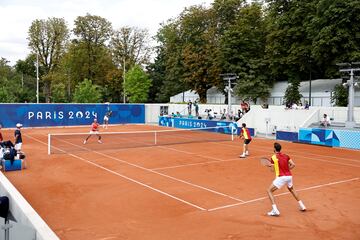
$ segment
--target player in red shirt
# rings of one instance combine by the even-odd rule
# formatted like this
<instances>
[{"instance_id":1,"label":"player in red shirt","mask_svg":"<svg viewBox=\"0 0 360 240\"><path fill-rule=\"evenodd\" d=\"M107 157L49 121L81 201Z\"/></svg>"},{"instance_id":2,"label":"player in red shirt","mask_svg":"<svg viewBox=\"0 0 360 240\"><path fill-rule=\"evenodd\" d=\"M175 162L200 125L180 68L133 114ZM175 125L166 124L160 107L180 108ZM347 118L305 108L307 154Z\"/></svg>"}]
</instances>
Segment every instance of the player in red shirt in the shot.
<instances>
[{"instance_id":1,"label":"player in red shirt","mask_svg":"<svg viewBox=\"0 0 360 240\"><path fill-rule=\"evenodd\" d=\"M239 156L241 157L239 158L244 158L249 155L248 146L248 145L251 141L252 140L249 129L246 128L246 124L244 123L242 123L242 128L240 134L240 138L244 139L243 152L243 154Z\"/></svg>"},{"instance_id":2,"label":"player in red shirt","mask_svg":"<svg viewBox=\"0 0 360 240\"><path fill-rule=\"evenodd\" d=\"M99 125L100 127L99 122L98 124L96 117L91 125L91 128L90 133L84 141L84 144L86 144L88 139L93 135L94 135L94 134L98 136L98 143L102 143L101 139L101 135L99 133Z\"/></svg>"},{"instance_id":3,"label":"player in red shirt","mask_svg":"<svg viewBox=\"0 0 360 240\"><path fill-rule=\"evenodd\" d=\"M295 167L295 163L291 160L289 156L281 152L281 144L274 142L274 154L271 158L271 167L274 171L276 175L275 179L269 187L267 191L269 197L272 204L272 210L267 214L270 216L279 216L280 213L276 205L275 200L273 194L277 189L279 189L286 184L289 191L298 202L301 211L306 211L306 207L300 199L298 195L293 186L292 175L290 170Z\"/></svg>"}]
</instances>

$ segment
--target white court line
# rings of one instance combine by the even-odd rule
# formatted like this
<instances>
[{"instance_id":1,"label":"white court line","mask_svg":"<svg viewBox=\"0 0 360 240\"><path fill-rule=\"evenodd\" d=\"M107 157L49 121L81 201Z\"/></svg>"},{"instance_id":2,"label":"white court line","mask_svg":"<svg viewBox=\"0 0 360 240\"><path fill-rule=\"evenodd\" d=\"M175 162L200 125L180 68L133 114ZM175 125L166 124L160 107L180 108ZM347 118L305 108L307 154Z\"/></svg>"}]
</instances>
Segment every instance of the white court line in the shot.
<instances>
[{"instance_id":1,"label":"white court line","mask_svg":"<svg viewBox=\"0 0 360 240\"><path fill-rule=\"evenodd\" d=\"M90 161L86 160L85 159L80 157L73 154L68 154L71 156L87 163L97 167L113 174L119 176L128 180L129 181L133 182L142 186L150 189L159 193L167 196L174 199L191 206L198 209L205 211L206 209L192 203L184 200L175 196L155 188L136 180L128 177L126 176L104 167L100 165ZM45 145L47 145L47 143L45 143L42 141L28 135L26 136L36 141ZM63 150L59 149L59 150L64 152Z\"/></svg>"},{"instance_id":2,"label":"white court line","mask_svg":"<svg viewBox=\"0 0 360 240\"><path fill-rule=\"evenodd\" d=\"M136 164L132 163L126 161L112 156L107 154L102 153L97 151L93 151L90 149L77 144L74 144L67 141L62 140L58 140L79 148L85 149L111 159L134 167L139 169L153 173L170 179L189 185L193 187L201 189L218 195L234 200L238 202L243 202L243 200L233 197L224 193L219 192L190 182L173 177L156 171L151 169L146 168Z\"/></svg>"},{"instance_id":3,"label":"white court line","mask_svg":"<svg viewBox=\"0 0 360 240\"><path fill-rule=\"evenodd\" d=\"M338 165L348 166L360 168L360 165L356 165L348 163L344 163L340 162L321 159L319 159L311 157L307 157L303 155L299 155L304 153L298 151L288 150L285 152L290 153L294 153L296 154L291 154L291 156L295 156L303 158L312 160L317 161L325 162ZM360 161L353 160L344 158L333 157L331 156L314 154L307 152L304 154L309 155L316 155L324 158L328 157L331 158L335 158L340 160L360 162ZM264 150L264 148L254 146L250 148L250 150L253 149L265 152L270 156L271 155L271 151L269 147L268 149L270 150ZM236 147L238 146L232 145L228 145L220 143L215 143L213 144L218 144L230 147Z\"/></svg>"},{"instance_id":4,"label":"white court line","mask_svg":"<svg viewBox=\"0 0 360 240\"><path fill-rule=\"evenodd\" d=\"M318 154L309 152L306 152L306 155L311 155L319 157L323 157L337 159L341 160L357 162L360 163L360 160L352 159L341 157L337 157L329 155ZM285 150L287 151L285 152L292 153L304 154L304 152L292 150L290 149L289 150ZM238 147L235 145L219 143L215 143L214 141L214 144L218 144L231 147ZM312 145L309 146L318 146L318 145L314 144ZM272 140L275 141L283 141L281 140ZM270 152L272 149L268 148ZM269 141L271 141L268 139L264 139ZM347 150L352 150L350 149L344 149ZM339 150L342 150L340 147ZM261 139L263 139L262 137ZM289 143L291 143L290 141ZM257 148L256 146L255 148ZM334 149L336 149L335 147Z\"/></svg>"},{"instance_id":5,"label":"white court line","mask_svg":"<svg viewBox=\"0 0 360 240\"><path fill-rule=\"evenodd\" d=\"M241 161L246 159L244 158L242 158L242 159L238 157L239 158L235 158L223 160L210 161L197 163L187 164L171 166L167 167L154 168L151 170L162 170L178 168L186 167L191 166L201 165L205 165L214 163L218 163L234 161ZM261 157L259 156L250 156L252 157L247 157L249 158L254 157L252 158Z\"/></svg>"},{"instance_id":6,"label":"white court line","mask_svg":"<svg viewBox=\"0 0 360 240\"><path fill-rule=\"evenodd\" d=\"M335 185L359 180L359 178L353 178L351 179L343 180L319 185L313 186L307 188L297 189L296 191L300 192L301 191L306 191L308 190L321 188L327 186ZM214 211L223 209L233 207L250 203L265 200L263 199L268 199L267 195L266 197L262 197L250 200L240 203L231 204L214 208L210 209L207 210L209 211ZM284 192L286 193L282 193L274 195L275 196L279 196L286 195L290 194L290 192Z\"/></svg>"}]
</instances>

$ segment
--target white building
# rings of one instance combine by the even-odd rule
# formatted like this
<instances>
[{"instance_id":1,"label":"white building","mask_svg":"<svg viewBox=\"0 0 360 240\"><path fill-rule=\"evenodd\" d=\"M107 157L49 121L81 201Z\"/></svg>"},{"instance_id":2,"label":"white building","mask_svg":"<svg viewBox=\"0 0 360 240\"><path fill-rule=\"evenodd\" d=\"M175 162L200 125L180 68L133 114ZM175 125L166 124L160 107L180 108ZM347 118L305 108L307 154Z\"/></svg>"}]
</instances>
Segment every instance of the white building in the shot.
<instances>
[{"instance_id":1,"label":"white building","mask_svg":"<svg viewBox=\"0 0 360 240\"><path fill-rule=\"evenodd\" d=\"M331 101L333 90L336 84L341 84L342 79L319 79L311 81L311 106L319 106L328 107L332 106ZM287 80L282 82L276 82L271 90L270 95L267 102L270 105L283 105L285 92L288 86ZM214 86L207 91L207 104L224 104L225 100L225 96L221 92L217 90ZM199 98L198 94L192 91L188 91L175 95L170 98L170 102L173 103L187 102L188 100L194 101ZM303 96L301 100L303 103L309 100L309 81L304 81L300 83L299 92ZM360 106L360 93L359 88L355 88L355 97L354 106ZM240 104L240 99L236 97L232 97L232 104Z\"/></svg>"}]
</instances>

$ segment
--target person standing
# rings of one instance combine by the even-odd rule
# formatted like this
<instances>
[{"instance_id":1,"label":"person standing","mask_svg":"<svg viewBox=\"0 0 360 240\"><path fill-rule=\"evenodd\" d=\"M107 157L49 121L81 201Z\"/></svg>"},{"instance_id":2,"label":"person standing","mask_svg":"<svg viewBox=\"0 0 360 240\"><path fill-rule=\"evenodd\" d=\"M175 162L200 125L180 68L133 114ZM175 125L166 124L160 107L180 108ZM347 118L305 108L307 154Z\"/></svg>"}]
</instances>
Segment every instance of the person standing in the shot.
<instances>
[{"instance_id":1,"label":"person standing","mask_svg":"<svg viewBox=\"0 0 360 240\"><path fill-rule=\"evenodd\" d=\"M302 201L299 197L293 186L293 180L292 175L290 170L295 167L295 163L291 160L289 156L281 152L281 145L275 141L274 146L274 154L271 158L270 162L271 162L270 168L274 170L276 175L275 179L269 187L267 191L270 200L272 205L272 210L266 214L270 216L279 216L280 212L277 207L274 197L273 193L278 189L279 189L286 184L289 191L298 202L301 211L306 211L306 208Z\"/></svg>"},{"instance_id":2,"label":"person standing","mask_svg":"<svg viewBox=\"0 0 360 240\"><path fill-rule=\"evenodd\" d=\"M196 117L199 117L199 107L198 102L199 101L195 100L194 105L195 109L195 113Z\"/></svg>"},{"instance_id":3,"label":"person standing","mask_svg":"<svg viewBox=\"0 0 360 240\"><path fill-rule=\"evenodd\" d=\"M192 111L192 102L190 99L187 104L188 108L188 115L191 115Z\"/></svg>"},{"instance_id":4,"label":"person standing","mask_svg":"<svg viewBox=\"0 0 360 240\"><path fill-rule=\"evenodd\" d=\"M246 158L244 157L249 156L248 146L252 139L250 133L249 129L247 128L245 123L242 123L242 127L239 138L244 139L243 150L243 152L241 156L240 154L240 158Z\"/></svg>"},{"instance_id":5,"label":"person standing","mask_svg":"<svg viewBox=\"0 0 360 240\"><path fill-rule=\"evenodd\" d=\"M98 139L98 143L102 143L101 139L101 135L99 133L99 122L98 124L96 117L93 121L92 125L91 123L91 128L90 133L84 141L83 143L86 144L88 140L91 136L95 134L96 136L97 134Z\"/></svg>"},{"instance_id":6,"label":"person standing","mask_svg":"<svg viewBox=\"0 0 360 240\"><path fill-rule=\"evenodd\" d=\"M112 115L112 111L107 111L104 116L103 123L103 128L107 129L108 128L109 120L110 116Z\"/></svg>"},{"instance_id":7,"label":"person standing","mask_svg":"<svg viewBox=\"0 0 360 240\"><path fill-rule=\"evenodd\" d=\"M21 153L22 145L22 136L21 132L20 128L21 129L23 125L21 123L17 123L16 125L16 129L14 133L15 137L15 145L14 147L18 154Z\"/></svg>"}]
</instances>

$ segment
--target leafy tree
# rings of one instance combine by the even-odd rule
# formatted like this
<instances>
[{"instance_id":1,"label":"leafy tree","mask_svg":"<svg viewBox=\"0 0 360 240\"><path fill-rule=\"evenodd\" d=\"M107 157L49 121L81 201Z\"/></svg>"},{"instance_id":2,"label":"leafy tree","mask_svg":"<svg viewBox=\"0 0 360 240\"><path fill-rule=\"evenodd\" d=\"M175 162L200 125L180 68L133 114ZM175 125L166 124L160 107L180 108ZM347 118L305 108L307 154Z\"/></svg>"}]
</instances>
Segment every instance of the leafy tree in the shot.
<instances>
[{"instance_id":1,"label":"leafy tree","mask_svg":"<svg viewBox=\"0 0 360 240\"><path fill-rule=\"evenodd\" d=\"M244 5L239 11L237 20L225 31L221 41L221 55L225 71L237 73L239 77L235 91L236 95L244 99L252 100L256 102L257 98L266 99L269 95L269 90L272 83L271 78L269 77L267 64L264 58L265 50L265 42L266 32L262 10L262 6L258 4Z\"/></svg>"},{"instance_id":2,"label":"leafy tree","mask_svg":"<svg viewBox=\"0 0 360 240\"><path fill-rule=\"evenodd\" d=\"M69 35L68 29L64 19L62 18L50 18L47 20L34 20L31 25L28 32L29 47L30 47L35 55L38 54L39 58L39 65L41 65L44 75L51 73L59 64L62 56L65 50L65 46ZM49 101L50 95L50 85L51 78L47 77L43 84L44 88L44 93L47 101Z\"/></svg>"},{"instance_id":3,"label":"leafy tree","mask_svg":"<svg viewBox=\"0 0 360 240\"><path fill-rule=\"evenodd\" d=\"M331 100L331 103L335 104L335 106L339 106L346 107L348 104L348 88L343 86L342 84L336 84L334 88Z\"/></svg>"},{"instance_id":4,"label":"leafy tree","mask_svg":"<svg viewBox=\"0 0 360 240\"><path fill-rule=\"evenodd\" d=\"M51 89L52 95L51 93L52 98L52 102L57 103L63 103L67 102L66 89L65 83L59 82L51 85Z\"/></svg>"},{"instance_id":5,"label":"leafy tree","mask_svg":"<svg viewBox=\"0 0 360 240\"><path fill-rule=\"evenodd\" d=\"M142 103L147 101L149 89L151 85L151 81L147 75L141 68L140 66L136 65L134 67L130 69L126 75L126 80L125 85L126 95L128 98L130 103Z\"/></svg>"},{"instance_id":6,"label":"leafy tree","mask_svg":"<svg viewBox=\"0 0 360 240\"><path fill-rule=\"evenodd\" d=\"M101 91L98 85L93 85L93 84L91 80L85 79L85 80L77 85L74 94L73 101L77 103L97 103L101 102Z\"/></svg>"},{"instance_id":7,"label":"leafy tree","mask_svg":"<svg viewBox=\"0 0 360 240\"><path fill-rule=\"evenodd\" d=\"M163 84L159 83L160 89L157 95L157 99L162 100L168 102L171 96L187 90L188 88L187 84L184 82L183 77L184 71L182 55L182 41L179 30L180 26L180 19L173 19L164 24L161 29L157 32L156 38L159 43L158 50L158 54L155 60L155 65L159 65L158 69L153 68L152 75L160 71L158 75L162 79L157 79Z\"/></svg>"},{"instance_id":8,"label":"leafy tree","mask_svg":"<svg viewBox=\"0 0 360 240\"><path fill-rule=\"evenodd\" d=\"M317 63L323 70L325 78L337 76L339 75L337 66L334 64L342 62L351 62L360 60L360 42L359 38L360 26L360 5L358 0L349 0L345 1L339 0L316 0L316 12L309 26L309 35L313 36L312 43L312 55ZM307 12L306 15L310 15Z\"/></svg>"},{"instance_id":9,"label":"leafy tree","mask_svg":"<svg viewBox=\"0 0 360 240\"><path fill-rule=\"evenodd\" d=\"M211 27L213 26L212 16L210 11L201 6L194 6L187 9L181 14L180 35L182 38L182 54L184 70L183 79L190 88L199 94L200 102L205 103L207 90L213 86L218 81L222 81L219 76L221 71L216 61L214 61L216 54L215 28Z\"/></svg>"},{"instance_id":10,"label":"leafy tree","mask_svg":"<svg viewBox=\"0 0 360 240\"><path fill-rule=\"evenodd\" d=\"M168 102L171 95L166 95L161 89L165 79L165 70L166 72L165 60L164 51L162 47L158 47L157 50L157 54L154 63L150 63L147 67L147 71L152 82L152 85L149 90L149 97L148 101L153 103L156 102L162 103L163 102Z\"/></svg>"},{"instance_id":11,"label":"leafy tree","mask_svg":"<svg viewBox=\"0 0 360 240\"><path fill-rule=\"evenodd\" d=\"M111 53L106 44L110 39L112 31L111 23L103 17L88 14L85 16L78 16L75 21L75 26L73 30L74 33L77 38L73 40L69 48L66 65L75 83L77 83L83 79L87 78L94 82L94 83L102 86L106 84L106 77L109 72L113 70L115 66L112 62Z\"/></svg>"},{"instance_id":12,"label":"leafy tree","mask_svg":"<svg viewBox=\"0 0 360 240\"><path fill-rule=\"evenodd\" d=\"M290 82L285 92L284 98L285 102L286 105L290 105L294 103L298 104L300 101L302 96L299 91L300 81L299 81L293 80L295 81Z\"/></svg>"}]
</instances>

